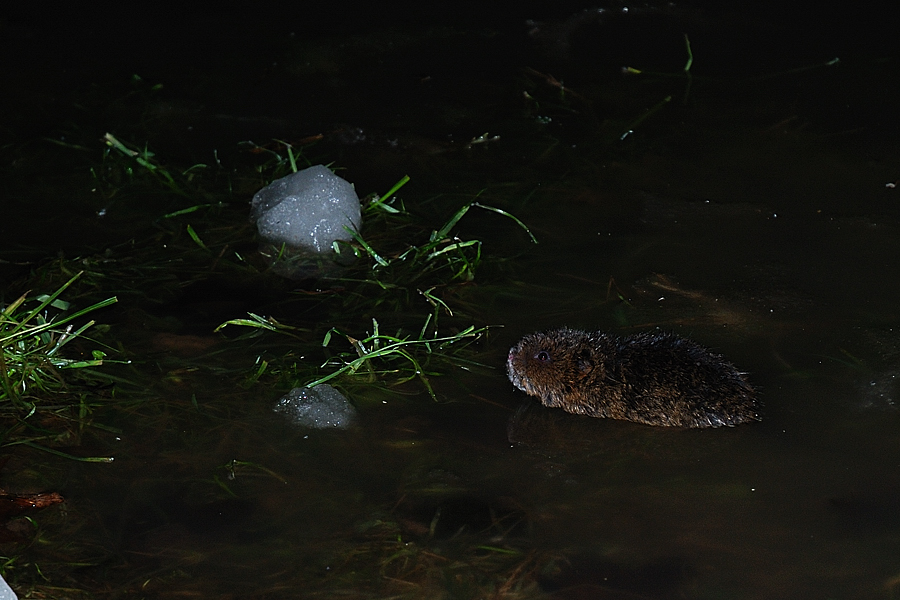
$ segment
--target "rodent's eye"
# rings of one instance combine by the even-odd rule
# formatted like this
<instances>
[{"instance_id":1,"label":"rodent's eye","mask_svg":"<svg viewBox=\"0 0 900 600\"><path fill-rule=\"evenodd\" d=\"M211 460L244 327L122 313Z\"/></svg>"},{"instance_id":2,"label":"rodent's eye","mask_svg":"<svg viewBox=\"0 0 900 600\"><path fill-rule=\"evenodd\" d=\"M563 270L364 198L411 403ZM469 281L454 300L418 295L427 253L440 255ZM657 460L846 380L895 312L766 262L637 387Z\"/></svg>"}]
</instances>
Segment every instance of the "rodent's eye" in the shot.
<instances>
[{"instance_id":1,"label":"rodent's eye","mask_svg":"<svg viewBox=\"0 0 900 600\"><path fill-rule=\"evenodd\" d=\"M535 356L536 360L542 363L549 363L551 360L550 353L544 350L540 350Z\"/></svg>"}]
</instances>

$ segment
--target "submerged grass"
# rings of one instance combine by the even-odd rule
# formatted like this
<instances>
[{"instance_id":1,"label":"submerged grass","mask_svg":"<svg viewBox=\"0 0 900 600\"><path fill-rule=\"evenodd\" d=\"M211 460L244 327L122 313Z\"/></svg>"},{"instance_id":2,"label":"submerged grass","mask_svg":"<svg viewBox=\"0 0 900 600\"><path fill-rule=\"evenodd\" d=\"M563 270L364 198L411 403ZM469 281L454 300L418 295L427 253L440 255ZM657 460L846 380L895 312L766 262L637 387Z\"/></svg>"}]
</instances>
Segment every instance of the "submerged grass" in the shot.
<instances>
[{"instance_id":1,"label":"submerged grass","mask_svg":"<svg viewBox=\"0 0 900 600\"><path fill-rule=\"evenodd\" d=\"M393 240L407 245L405 249L399 248L392 250L392 254L377 252L357 231L347 230L372 261L369 271L370 278L363 281L385 289L392 287L427 287L430 278L436 283L428 288L428 292L419 290L430 302L435 303L429 292L439 285L445 285L452 282L469 282L475 280L475 272L482 260L480 239L463 240L451 233L459 222L473 207L496 213L512 220L527 233L533 243L538 241L525 224L513 215L501 209L483 204L473 200L463 205L439 228L432 231L425 242L413 246L405 239ZM388 218L402 216L408 220L411 216L402 208L397 208L385 202L385 196L371 201L364 213L371 223L382 213ZM395 227L390 227L389 219L377 224L389 231L396 231ZM404 178L393 190L397 189L409 179ZM444 308L451 312L447 306L443 304Z\"/></svg>"},{"instance_id":2,"label":"submerged grass","mask_svg":"<svg viewBox=\"0 0 900 600\"><path fill-rule=\"evenodd\" d=\"M343 351L328 359L321 368L332 368L331 372L306 383L304 387L313 387L341 376L356 376L366 382L372 383L389 378L390 386L402 385L416 378L432 398L437 399L428 376L440 375L442 371L434 371L435 363L446 367L463 365L467 368L474 366L485 367L462 356L463 350L486 334L489 328L471 326L452 335L438 336L436 329L428 333L433 315L429 315L417 336L401 334L389 335L381 333L377 319L372 318L372 333L364 338L358 339L333 327L327 331L322 342L323 347L329 346L334 335L345 337L353 351ZM272 319L266 319L251 313L251 319L237 319L228 321L219 326L218 331L229 325L247 326L262 330L282 332L294 336L292 329ZM269 366L267 362L259 367L253 377L255 382Z\"/></svg>"},{"instance_id":3,"label":"submerged grass","mask_svg":"<svg viewBox=\"0 0 900 600\"><path fill-rule=\"evenodd\" d=\"M0 446L7 447L21 445L69 459L91 462L110 462L109 457L80 457L50 447L56 445L72 445L89 425L94 402L88 399L84 382L101 380L102 376L93 370L111 361L106 357L110 348L91 342L94 348L88 351L85 345L87 332L95 326L95 321L77 322L81 317L116 303L117 297L111 297L78 310L62 296L82 274L78 272L52 293L29 298L27 291L0 311L0 417L6 424L0 436Z\"/></svg>"},{"instance_id":4,"label":"submerged grass","mask_svg":"<svg viewBox=\"0 0 900 600\"><path fill-rule=\"evenodd\" d=\"M347 229L353 241L333 243L336 256L352 255L355 260L342 268L342 273L334 275L333 270L320 273L319 284L331 285L333 292L322 295L324 310L333 315L321 346L328 347L334 333L345 337L353 350L330 357L319 369L331 368L329 373L307 376L305 385L311 387L341 376L364 376L371 384L383 378L393 387L417 379L432 398L437 397L428 377L442 372L437 367L447 369L464 362L463 353L487 332L487 326L460 325L451 334L439 334L438 316L457 317L447 297L450 291L473 282L482 259L482 242L477 239L463 240L454 233L458 224L473 207L508 218L525 232L534 244L537 240L525 224L508 211L473 200L460 207L439 227L429 232L396 194L410 179L405 175L385 195L372 194L363 200L363 222L361 231ZM220 324L216 332L233 325L249 327L261 332L279 332L310 343L301 328L290 326L279 320L249 312L249 318L230 319ZM291 145L285 144L286 157L271 149L265 150L275 161L270 166L274 172L284 171L286 165L296 171L297 155ZM355 336L342 332L360 327L353 316L376 313L380 317L371 317L372 329L367 336ZM284 371L284 366L273 365L270 360L260 359L249 381L257 381L267 370ZM382 333L379 322L398 318L404 322L393 336ZM425 322L417 331L411 326L414 318ZM421 297L428 305L415 307Z\"/></svg>"},{"instance_id":5,"label":"submerged grass","mask_svg":"<svg viewBox=\"0 0 900 600\"><path fill-rule=\"evenodd\" d=\"M428 379L425 367L428 363L421 359L419 355L444 357L448 362L452 362L454 356L463 347L478 339L487 331L486 327L476 329L473 325L451 336L437 337L436 331L432 337L425 337L430 319L424 325L417 338L412 339L408 336L400 337L381 334L377 320L373 319L372 334L362 340L358 340L333 328L327 333L322 346L328 346L332 333L343 335L355 350L356 357L351 353L343 353L329 361L329 365L338 365L338 369L306 385L313 387L345 373L352 374L365 370L371 378L384 373L398 374L397 384L406 382L417 377L434 399L435 394ZM385 367L377 368L376 359L380 359L386 363ZM400 367L388 368L392 363L400 362Z\"/></svg>"},{"instance_id":6,"label":"submerged grass","mask_svg":"<svg viewBox=\"0 0 900 600\"><path fill-rule=\"evenodd\" d=\"M511 600L522 598L539 598L544 596L537 581L542 571L552 565L554 558L511 546L480 545L472 535L463 535L453 541L451 549L446 544L433 544L426 531L424 538L412 535L391 518L377 518L360 525L360 533L363 537L334 558L337 566L322 590L312 589L313 597L331 597L335 594L351 597L361 597L365 593L394 598L456 597L461 598L503 598Z\"/></svg>"},{"instance_id":7,"label":"submerged grass","mask_svg":"<svg viewBox=\"0 0 900 600\"><path fill-rule=\"evenodd\" d=\"M399 386L414 381L434 399L432 378L458 368L471 369L482 366L472 356L489 328L465 322L473 316L460 314L454 298L472 285L483 258L481 240L460 238L455 230L473 208L508 219L537 242L524 223L505 210L481 202L480 193L454 210L438 228L427 227L427 220L413 214L397 194L410 179L404 176L386 194L372 194L363 201L364 223L351 242L338 244L338 249L357 258L339 273L295 286L292 293L282 278L273 275L255 246L245 207L231 201L238 195L244 200L256 189L309 163L301 150L281 141L264 146L248 144L250 162L222 176L220 165L197 165L185 170L169 167L146 145L135 145L110 133L105 136L101 163L90 170L102 196L119 200L124 190L133 195L161 193L181 198L180 205L160 212L149 237L105 248L101 253L71 259L59 258L17 284L22 289L56 286L56 292L33 298L24 293L0 312L0 399L15 420L2 435L2 442L53 448L90 424L97 400L90 396L99 379L98 368L109 362L109 348L85 343L94 321L80 323L80 318L126 298L130 310L145 313L178 298L179 290L212 277L225 277L253 289L267 288L278 300L266 316L256 313L210 324L209 334L229 326L250 327L254 333L276 333L290 336L290 344L243 335L232 342L232 351L260 349L250 370L222 369L246 387L260 382L278 386L315 385L340 378L356 385ZM76 281L93 295L112 294L106 299L76 311L62 298ZM166 376L180 382L191 369L210 370L207 360L183 360ZM105 374L101 384L113 389L122 381ZM347 346L333 350L335 337L345 339ZM145 360L140 354L126 353L136 364ZM299 323L286 313L309 315ZM75 453L56 451L62 456L75 458ZM356 334L370 324L370 333Z\"/></svg>"},{"instance_id":8,"label":"submerged grass","mask_svg":"<svg viewBox=\"0 0 900 600\"><path fill-rule=\"evenodd\" d=\"M485 203L480 194L456 204L438 224L413 212L397 194L410 179L404 176L390 191L365 198L363 227L339 250L356 258L341 271L311 282L290 283L274 274L261 256L247 217L246 199L260 187L311 162L289 144L250 145L249 163L228 171L215 164L182 169L170 167L149 149L107 134L101 163L92 170L99 194L112 209L138 198L159 197L149 233L76 258L60 258L33 270L18 286L24 289L55 286L47 296L22 295L0 312L2 403L9 415L0 443L11 450L38 449L51 461L109 462L95 449L108 441L90 437L94 451L81 451L83 430L93 427L101 400L104 414L131 424L138 419L147 455L159 460L159 447L174 470L193 468L200 453L231 452L229 444L210 450L210 438L232 430L233 414L246 398L245 389L259 383L264 397L270 387L340 381L353 386L398 386L407 385L436 398L433 379L459 368L478 368L473 353L489 329L459 308L454 298L472 286L485 259L480 239L463 239L457 231L463 218L477 211L505 218L534 238L526 226L509 212ZM213 333L237 325L259 335L243 335L199 356L148 355L147 339L161 329L178 339L187 316L173 314L184 289L215 278L237 283L276 299L257 303L247 317L216 320L205 333L218 342L230 341ZM78 549L49 538L44 544L57 547L52 556L33 547L22 559L11 553L7 573L22 578L36 594L58 592L61 588L49 582L74 581L72 571L100 565L103 548ZM121 391L115 376L106 376L98 386L96 370L110 362L111 350L87 339L96 323L82 318L117 302L128 305L116 313L120 321L140 318L148 333L108 343L123 349L138 380L151 371L156 381L135 393ZM386 555L384 577L413 581L420 576L439 586L447 571L423 566L434 555L425 550L400 559ZM491 558L508 557L504 552L475 549L471 557L454 568L469 571L473 587L479 585L479 564L493 569ZM76 284L105 299L78 310L63 300ZM201 382L206 378L231 382L235 397L208 397ZM371 548L372 553L395 552L396 539L386 539ZM213 352L230 352L228 366L213 361ZM244 366L250 352L258 358L249 369ZM248 460L227 458L262 465L267 458ZM122 433L110 426L105 428L116 438ZM419 567L397 567L423 561ZM102 395L91 396L102 385Z\"/></svg>"}]
</instances>

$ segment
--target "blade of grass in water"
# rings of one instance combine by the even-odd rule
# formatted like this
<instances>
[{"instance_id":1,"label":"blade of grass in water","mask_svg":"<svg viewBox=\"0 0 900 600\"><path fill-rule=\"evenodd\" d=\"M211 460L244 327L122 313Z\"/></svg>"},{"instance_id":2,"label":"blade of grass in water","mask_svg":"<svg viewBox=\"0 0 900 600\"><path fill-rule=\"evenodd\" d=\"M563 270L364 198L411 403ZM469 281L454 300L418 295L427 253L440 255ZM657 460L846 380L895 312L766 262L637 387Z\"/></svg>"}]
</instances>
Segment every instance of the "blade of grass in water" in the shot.
<instances>
[{"instance_id":1,"label":"blade of grass in water","mask_svg":"<svg viewBox=\"0 0 900 600\"><path fill-rule=\"evenodd\" d=\"M104 463L111 463L114 461L114 457L80 457L72 455L28 441L24 441L20 442L12 442L6 446L21 445L45 452L64 458L81 462Z\"/></svg>"},{"instance_id":2,"label":"blade of grass in water","mask_svg":"<svg viewBox=\"0 0 900 600\"><path fill-rule=\"evenodd\" d=\"M400 180L385 194L371 203L367 208L367 210L376 209L381 209L391 213L398 214L400 211L385 202L394 196L393 195L409 181L410 181L410 177L406 175Z\"/></svg>"},{"instance_id":3,"label":"blade of grass in water","mask_svg":"<svg viewBox=\"0 0 900 600\"><path fill-rule=\"evenodd\" d=\"M187 232L191 238L200 248L204 250L209 250L199 237L190 224L189 223L186 227Z\"/></svg>"}]
</instances>

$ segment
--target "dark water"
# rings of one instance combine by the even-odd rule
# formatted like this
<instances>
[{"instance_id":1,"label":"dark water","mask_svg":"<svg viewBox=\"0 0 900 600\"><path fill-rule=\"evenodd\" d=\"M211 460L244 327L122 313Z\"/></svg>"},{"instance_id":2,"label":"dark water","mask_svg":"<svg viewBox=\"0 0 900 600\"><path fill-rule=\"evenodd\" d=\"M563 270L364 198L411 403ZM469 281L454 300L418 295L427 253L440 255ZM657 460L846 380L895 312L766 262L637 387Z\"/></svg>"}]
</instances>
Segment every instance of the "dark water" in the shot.
<instances>
[{"instance_id":1,"label":"dark water","mask_svg":"<svg viewBox=\"0 0 900 600\"><path fill-rule=\"evenodd\" d=\"M146 140L172 163L209 162L214 149L227 165L241 140L297 139L325 132L320 151L362 192L385 190L406 172L413 178L403 198L426 214L446 216L475 195L520 217L540 240L536 247L508 220L484 213L461 223L461 237L483 239L488 262L458 299L477 324L497 324L479 356L498 370L435 378L440 403L353 383L346 388L361 413L361 427L345 432L296 431L270 409L285 387L240 384L266 346L228 344L210 333L222 321L254 310L315 329L317 316L275 285L261 290L225 275L159 292L149 302L124 295L111 319L135 362L118 372L141 385L120 393L130 410L105 410L101 419L116 434L86 436L78 453L116 457L111 465L71 463L12 447L8 483L60 490L68 500L66 511L37 513L46 547L31 547L6 578L26 591L105 597L892 598L900 594L900 313L900 239L898 65L890 16L864 7L826 13L805 5L640 5L627 17L594 19L579 5L500 10L455 5L419 15L367 12L343 31L334 25L193 11L180 17L105 15L100 19L22 14L3 21L9 90L2 120L6 212L0 224L9 281L58 254L82 256L114 246L117 261L126 259L129 239L146 239L154 219L186 203L168 196L119 199L92 197L84 169L47 141L98 140L114 123L122 139ZM680 431L577 418L538 409L507 383L501 367L508 347L525 332L562 325L627 332L659 327L695 338L748 371L764 402L764 421L723 431ZM240 229L246 216L238 204L222 213L222 226ZM686 78L684 33L688 33L695 62ZM128 86L134 72L162 92ZM355 331L390 314L360 314ZM499 141L465 147L485 131ZM114 281L98 291L129 289L131 282ZM625 78L623 65L654 72ZM45 580L24 564L49 565Z\"/></svg>"}]
</instances>

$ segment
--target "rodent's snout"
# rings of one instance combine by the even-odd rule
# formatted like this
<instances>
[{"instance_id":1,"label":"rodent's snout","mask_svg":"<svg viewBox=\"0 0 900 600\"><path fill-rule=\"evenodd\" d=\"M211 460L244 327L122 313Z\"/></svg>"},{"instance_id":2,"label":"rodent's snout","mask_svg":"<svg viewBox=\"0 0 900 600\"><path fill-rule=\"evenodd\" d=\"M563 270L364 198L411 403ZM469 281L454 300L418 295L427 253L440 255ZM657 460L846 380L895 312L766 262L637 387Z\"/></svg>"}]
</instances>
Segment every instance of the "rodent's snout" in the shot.
<instances>
[{"instance_id":1,"label":"rodent's snout","mask_svg":"<svg viewBox=\"0 0 900 600\"><path fill-rule=\"evenodd\" d=\"M521 365L522 361L522 355L520 345L511 347L508 354L507 363L511 369L514 364Z\"/></svg>"},{"instance_id":2,"label":"rodent's snout","mask_svg":"<svg viewBox=\"0 0 900 600\"><path fill-rule=\"evenodd\" d=\"M508 378L516 388L523 390L525 389L523 384L521 375L517 367L518 360L517 347L512 347L509 352L506 365Z\"/></svg>"}]
</instances>

